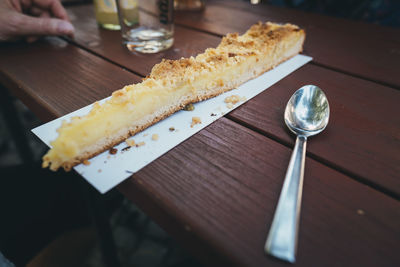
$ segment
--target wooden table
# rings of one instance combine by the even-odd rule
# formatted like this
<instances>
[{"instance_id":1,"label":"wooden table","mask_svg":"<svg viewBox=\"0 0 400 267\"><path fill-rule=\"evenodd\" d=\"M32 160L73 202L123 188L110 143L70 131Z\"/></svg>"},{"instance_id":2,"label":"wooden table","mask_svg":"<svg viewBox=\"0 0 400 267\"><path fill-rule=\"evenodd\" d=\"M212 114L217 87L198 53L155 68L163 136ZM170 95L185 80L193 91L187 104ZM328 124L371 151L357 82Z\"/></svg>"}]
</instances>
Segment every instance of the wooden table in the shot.
<instances>
[{"instance_id":1,"label":"wooden table","mask_svg":"<svg viewBox=\"0 0 400 267\"><path fill-rule=\"evenodd\" d=\"M75 39L49 38L33 44L1 44L0 49L0 83L21 100L44 122L54 119L105 97L125 85L139 81L163 58L174 59L194 55L218 44L221 36L229 32L243 33L249 26L258 21L292 22L306 29L305 54L312 56L314 60L173 149L118 186L118 190L142 209L204 263L219 266L284 266L286 264L264 255L263 247L274 213L295 138L286 128L283 121L283 112L288 99L295 90L306 84L316 84L326 92L331 108L331 120L325 132L309 140L307 154L297 261L297 266L397 266L400 262L400 107L400 30L269 6L254 6L242 1L208 1L204 13L176 14L175 46L166 52L153 55L132 55L121 45L119 32L102 30L97 27L91 5L73 5L67 9L76 29Z\"/></svg>"}]
</instances>

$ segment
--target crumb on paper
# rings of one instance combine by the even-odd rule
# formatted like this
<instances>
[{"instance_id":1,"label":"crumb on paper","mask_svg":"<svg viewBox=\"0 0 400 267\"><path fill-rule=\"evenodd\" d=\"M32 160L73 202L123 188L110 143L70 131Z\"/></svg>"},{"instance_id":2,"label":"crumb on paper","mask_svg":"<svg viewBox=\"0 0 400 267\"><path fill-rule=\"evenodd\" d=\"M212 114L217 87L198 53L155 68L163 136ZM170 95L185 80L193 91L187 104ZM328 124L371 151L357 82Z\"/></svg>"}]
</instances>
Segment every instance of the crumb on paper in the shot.
<instances>
[{"instance_id":1,"label":"crumb on paper","mask_svg":"<svg viewBox=\"0 0 400 267\"><path fill-rule=\"evenodd\" d=\"M175 129L174 127L170 127L169 130L170 131L172 132L176 130Z\"/></svg>"},{"instance_id":2,"label":"crumb on paper","mask_svg":"<svg viewBox=\"0 0 400 267\"><path fill-rule=\"evenodd\" d=\"M132 139L126 139L125 142L127 145L133 147L131 146L135 146L135 141Z\"/></svg>"},{"instance_id":3,"label":"crumb on paper","mask_svg":"<svg viewBox=\"0 0 400 267\"><path fill-rule=\"evenodd\" d=\"M109 155L108 154L107 159L110 159L112 157Z\"/></svg>"},{"instance_id":4,"label":"crumb on paper","mask_svg":"<svg viewBox=\"0 0 400 267\"><path fill-rule=\"evenodd\" d=\"M358 215L364 215L365 213L365 211L361 209L358 209L357 212Z\"/></svg>"},{"instance_id":5,"label":"crumb on paper","mask_svg":"<svg viewBox=\"0 0 400 267\"><path fill-rule=\"evenodd\" d=\"M124 148L120 151L123 152L128 151L131 147L132 146L128 146Z\"/></svg>"},{"instance_id":6,"label":"crumb on paper","mask_svg":"<svg viewBox=\"0 0 400 267\"><path fill-rule=\"evenodd\" d=\"M159 139L159 135L157 134L153 134L151 138L153 141L157 141Z\"/></svg>"},{"instance_id":7,"label":"crumb on paper","mask_svg":"<svg viewBox=\"0 0 400 267\"><path fill-rule=\"evenodd\" d=\"M248 99L244 96L242 96L240 99L240 101L244 102Z\"/></svg>"},{"instance_id":8,"label":"crumb on paper","mask_svg":"<svg viewBox=\"0 0 400 267\"><path fill-rule=\"evenodd\" d=\"M106 162L108 161L104 161L104 164L108 163Z\"/></svg>"},{"instance_id":9,"label":"crumb on paper","mask_svg":"<svg viewBox=\"0 0 400 267\"><path fill-rule=\"evenodd\" d=\"M128 170L126 170L126 173L133 174L135 172Z\"/></svg>"},{"instance_id":10,"label":"crumb on paper","mask_svg":"<svg viewBox=\"0 0 400 267\"><path fill-rule=\"evenodd\" d=\"M146 145L145 144L145 142L143 141L138 143L134 146L138 147Z\"/></svg>"},{"instance_id":11,"label":"crumb on paper","mask_svg":"<svg viewBox=\"0 0 400 267\"><path fill-rule=\"evenodd\" d=\"M241 99L239 95L233 95L226 97L224 100L224 102L228 104L229 103L233 104L233 105L241 101Z\"/></svg>"},{"instance_id":12,"label":"crumb on paper","mask_svg":"<svg viewBox=\"0 0 400 267\"><path fill-rule=\"evenodd\" d=\"M193 104L191 103L189 104L187 104L184 108L185 111L193 111L195 108Z\"/></svg>"},{"instance_id":13,"label":"crumb on paper","mask_svg":"<svg viewBox=\"0 0 400 267\"><path fill-rule=\"evenodd\" d=\"M235 106L231 103L227 103L226 106L228 109L231 109Z\"/></svg>"},{"instance_id":14,"label":"crumb on paper","mask_svg":"<svg viewBox=\"0 0 400 267\"><path fill-rule=\"evenodd\" d=\"M192 127L197 124L201 124L201 118L199 117L192 117L192 120L190 128L191 127Z\"/></svg>"},{"instance_id":15,"label":"crumb on paper","mask_svg":"<svg viewBox=\"0 0 400 267\"><path fill-rule=\"evenodd\" d=\"M217 114L215 113L211 113L210 116L217 116Z\"/></svg>"},{"instance_id":16,"label":"crumb on paper","mask_svg":"<svg viewBox=\"0 0 400 267\"><path fill-rule=\"evenodd\" d=\"M146 133L142 136L144 137L148 136L148 133Z\"/></svg>"},{"instance_id":17,"label":"crumb on paper","mask_svg":"<svg viewBox=\"0 0 400 267\"><path fill-rule=\"evenodd\" d=\"M98 169L98 173L101 173L103 171L100 169Z\"/></svg>"},{"instance_id":18,"label":"crumb on paper","mask_svg":"<svg viewBox=\"0 0 400 267\"><path fill-rule=\"evenodd\" d=\"M92 163L90 161L85 159L83 162L84 165L88 166Z\"/></svg>"},{"instance_id":19,"label":"crumb on paper","mask_svg":"<svg viewBox=\"0 0 400 267\"><path fill-rule=\"evenodd\" d=\"M109 151L109 152L111 155L115 155L118 151L119 150L115 148L111 148Z\"/></svg>"}]
</instances>

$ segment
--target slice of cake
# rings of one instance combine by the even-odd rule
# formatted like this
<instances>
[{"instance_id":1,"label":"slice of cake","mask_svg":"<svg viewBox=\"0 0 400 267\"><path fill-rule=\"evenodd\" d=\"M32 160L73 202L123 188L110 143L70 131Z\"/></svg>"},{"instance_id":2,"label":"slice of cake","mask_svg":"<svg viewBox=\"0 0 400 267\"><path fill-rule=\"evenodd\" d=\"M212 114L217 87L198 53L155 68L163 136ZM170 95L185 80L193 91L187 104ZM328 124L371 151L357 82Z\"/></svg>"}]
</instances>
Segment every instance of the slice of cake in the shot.
<instances>
[{"instance_id":1,"label":"slice of cake","mask_svg":"<svg viewBox=\"0 0 400 267\"><path fill-rule=\"evenodd\" d=\"M111 98L103 104L94 103L92 110L85 116L71 118L70 122L64 122L58 130L58 138L51 143L52 147L43 158L43 167L48 167L52 170L56 170L61 167L68 171L73 166L112 147L120 142L181 109L187 104L196 102L210 98L237 87L248 80L256 77L302 51L305 34L303 30L296 26L289 24L281 25L270 23L259 23L252 26L245 34L240 36L236 33L225 36L217 48L209 48L205 52L194 57L175 60L165 60L154 66L149 76L140 83L126 86L114 92Z\"/></svg>"}]
</instances>

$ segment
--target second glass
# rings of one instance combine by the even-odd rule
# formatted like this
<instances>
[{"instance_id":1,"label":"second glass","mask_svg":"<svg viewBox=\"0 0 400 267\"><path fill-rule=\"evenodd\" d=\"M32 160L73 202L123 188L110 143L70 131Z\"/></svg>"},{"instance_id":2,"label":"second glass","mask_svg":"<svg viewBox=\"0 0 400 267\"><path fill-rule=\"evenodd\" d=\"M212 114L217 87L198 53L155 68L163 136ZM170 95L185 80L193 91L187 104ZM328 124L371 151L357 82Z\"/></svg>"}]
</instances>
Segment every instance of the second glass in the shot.
<instances>
[{"instance_id":1,"label":"second glass","mask_svg":"<svg viewBox=\"0 0 400 267\"><path fill-rule=\"evenodd\" d=\"M129 17L123 12L123 0L117 0L117 7L123 42L130 51L137 51L143 53L156 53L170 48L173 44L174 26L173 20L174 0L138 0L138 6L140 11L139 16L139 20L135 20L131 21Z\"/></svg>"}]
</instances>

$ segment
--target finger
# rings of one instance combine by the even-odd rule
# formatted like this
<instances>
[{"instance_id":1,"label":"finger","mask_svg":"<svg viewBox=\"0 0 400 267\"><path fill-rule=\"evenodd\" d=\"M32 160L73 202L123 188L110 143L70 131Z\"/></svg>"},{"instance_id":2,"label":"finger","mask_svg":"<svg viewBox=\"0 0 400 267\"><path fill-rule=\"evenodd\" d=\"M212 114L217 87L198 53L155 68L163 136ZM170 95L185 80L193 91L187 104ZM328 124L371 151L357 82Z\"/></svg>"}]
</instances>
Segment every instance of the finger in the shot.
<instances>
[{"instance_id":1,"label":"finger","mask_svg":"<svg viewBox=\"0 0 400 267\"><path fill-rule=\"evenodd\" d=\"M74 29L73 25L69 22L63 20L52 18L48 18L44 17L40 18L19 14L16 33L19 35L73 35Z\"/></svg>"},{"instance_id":2,"label":"finger","mask_svg":"<svg viewBox=\"0 0 400 267\"><path fill-rule=\"evenodd\" d=\"M21 4L19 0L11 0L11 4L15 10L21 13L22 13L22 9Z\"/></svg>"},{"instance_id":3,"label":"finger","mask_svg":"<svg viewBox=\"0 0 400 267\"><path fill-rule=\"evenodd\" d=\"M39 17L44 18L49 18L51 17L49 13L49 12L41 10L42 9L36 9L39 10L34 12L41 12L41 15L40 13ZM37 36L27 36L25 39L27 43L32 43L38 40L40 38Z\"/></svg>"},{"instance_id":4,"label":"finger","mask_svg":"<svg viewBox=\"0 0 400 267\"><path fill-rule=\"evenodd\" d=\"M69 20L69 18L65 9L59 0L32 0L34 4L35 5L43 9L46 9L50 11L54 16L54 17L66 20L70 21Z\"/></svg>"}]
</instances>

